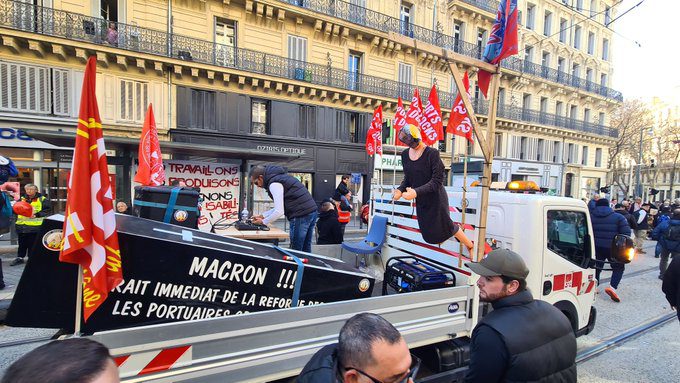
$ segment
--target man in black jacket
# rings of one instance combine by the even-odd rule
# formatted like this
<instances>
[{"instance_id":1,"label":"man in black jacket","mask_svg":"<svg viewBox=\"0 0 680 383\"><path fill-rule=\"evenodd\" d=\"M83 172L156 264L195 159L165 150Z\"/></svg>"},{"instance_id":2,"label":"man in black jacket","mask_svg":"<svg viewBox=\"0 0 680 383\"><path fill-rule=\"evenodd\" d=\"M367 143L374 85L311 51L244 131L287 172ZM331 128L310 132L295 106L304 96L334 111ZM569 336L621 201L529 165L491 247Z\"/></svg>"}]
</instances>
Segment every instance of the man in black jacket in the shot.
<instances>
[{"instance_id":1,"label":"man in black jacket","mask_svg":"<svg viewBox=\"0 0 680 383\"><path fill-rule=\"evenodd\" d=\"M362 313L354 316L348 320L340 331L338 343L325 346L315 354L305 366L297 379L297 383L354 383L377 382L412 382L418 371L420 361L410 354L408 346L398 330L383 318L376 314L368 313Z\"/></svg>"},{"instance_id":2,"label":"man in black jacket","mask_svg":"<svg viewBox=\"0 0 680 383\"><path fill-rule=\"evenodd\" d=\"M316 224L318 236L317 241L317 245L340 244L343 242L343 234L340 222L338 220L338 215L332 203L330 202L323 202L320 211L319 218Z\"/></svg>"},{"instance_id":3,"label":"man in black jacket","mask_svg":"<svg viewBox=\"0 0 680 383\"><path fill-rule=\"evenodd\" d=\"M548 303L533 299L531 292L526 289L526 278L529 271L521 257L515 252L505 249L492 250L480 263L465 263L472 271L480 276L477 285L480 290L480 301L492 303L493 311L485 316L476 326L472 335L470 350L470 365L466 378L466 382L530 381L535 382L576 382L576 340L571 324L564 314Z\"/></svg>"},{"instance_id":4,"label":"man in black jacket","mask_svg":"<svg viewBox=\"0 0 680 383\"><path fill-rule=\"evenodd\" d=\"M634 217L628 211L624 205L622 204L617 203L614 207L615 212L619 213L625 217L631 230L631 231L635 231L637 228L637 223Z\"/></svg>"},{"instance_id":5,"label":"man in black jacket","mask_svg":"<svg viewBox=\"0 0 680 383\"><path fill-rule=\"evenodd\" d=\"M283 167L270 165L266 166L258 165L251 170L250 177L252 184L265 189L274 203L274 208L260 215L252 217L253 223L268 225L285 214L286 218L290 221L290 249L311 252L311 246L315 224L318 216L317 205L310 193L300 181L294 177L289 175Z\"/></svg>"},{"instance_id":6,"label":"man in black jacket","mask_svg":"<svg viewBox=\"0 0 680 383\"><path fill-rule=\"evenodd\" d=\"M648 217L650 209L650 203L643 203L639 209L634 211L632 214L636 221L637 227L634 232L635 233L635 237L636 253L641 254L647 254L643 249L644 241L647 236L647 231L649 230ZM636 199L637 204L638 199Z\"/></svg>"},{"instance_id":7,"label":"man in black jacket","mask_svg":"<svg viewBox=\"0 0 680 383\"><path fill-rule=\"evenodd\" d=\"M672 309L677 311L679 321L680 319L680 257L674 257L664 274L663 278L662 289Z\"/></svg>"}]
</instances>

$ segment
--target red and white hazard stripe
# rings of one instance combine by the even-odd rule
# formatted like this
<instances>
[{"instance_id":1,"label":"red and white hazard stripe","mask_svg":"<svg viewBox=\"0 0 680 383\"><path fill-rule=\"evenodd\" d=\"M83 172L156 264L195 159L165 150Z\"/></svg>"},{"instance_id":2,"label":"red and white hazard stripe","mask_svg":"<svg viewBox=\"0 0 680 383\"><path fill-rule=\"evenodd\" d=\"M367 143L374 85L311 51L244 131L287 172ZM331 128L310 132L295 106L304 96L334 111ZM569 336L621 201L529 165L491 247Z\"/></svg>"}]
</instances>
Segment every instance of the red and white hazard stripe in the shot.
<instances>
[{"instance_id":1,"label":"red and white hazard stripe","mask_svg":"<svg viewBox=\"0 0 680 383\"><path fill-rule=\"evenodd\" d=\"M173 348L143 352L115 357L114 360L119 368L119 373L122 378L141 375L163 371L192 364L192 346L187 345Z\"/></svg>"}]
</instances>

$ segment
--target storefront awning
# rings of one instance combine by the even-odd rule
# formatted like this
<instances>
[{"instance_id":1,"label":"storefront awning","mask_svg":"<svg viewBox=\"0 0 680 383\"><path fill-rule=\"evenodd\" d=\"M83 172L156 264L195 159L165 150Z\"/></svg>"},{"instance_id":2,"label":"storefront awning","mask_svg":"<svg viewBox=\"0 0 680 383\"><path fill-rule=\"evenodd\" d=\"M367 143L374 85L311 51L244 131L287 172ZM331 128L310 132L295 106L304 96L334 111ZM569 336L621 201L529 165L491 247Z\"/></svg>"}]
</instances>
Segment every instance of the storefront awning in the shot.
<instances>
[{"instance_id":1,"label":"storefront awning","mask_svg":"<svg viewBox=\"0 0 680 383\"><path fill-rule=\"evenodd\" d=\"M176 154L207 157L229 159L270 161L286 161L300 158L299 154L266 152L250 149L235 148L212 145L178 142L160 141L162 154ZM75 144L75 132L57 131L49 131L34 129L22 129L27 135L35 139L61 147L68 147L73 148ZM119 137L105 136L106 149L128 149L135 153L139 145L139 139Z\"/></svg>"}]
</instances>

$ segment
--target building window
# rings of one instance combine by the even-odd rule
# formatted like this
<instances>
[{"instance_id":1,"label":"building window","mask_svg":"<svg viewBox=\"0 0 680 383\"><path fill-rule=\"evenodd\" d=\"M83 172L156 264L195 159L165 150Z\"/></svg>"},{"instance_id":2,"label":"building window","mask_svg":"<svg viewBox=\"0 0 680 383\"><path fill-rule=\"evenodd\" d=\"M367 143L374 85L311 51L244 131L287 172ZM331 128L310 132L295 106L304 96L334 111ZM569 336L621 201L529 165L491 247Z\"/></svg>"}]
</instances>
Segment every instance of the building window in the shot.
<instances>
[{"instance_id":1,"label":"building window","mask_svg":"<svg viewBox=\"0 0 680 383\"><path fill-rule=\"evenodd\" d=\"M494 150L494 157L501 157L502 155L502 133L495 133Z\"/></svg>"},{"instance_id":2,"label":"building window","mask_svg":"<svg viewBox=\"0 0 680 383\"><path fill-rule=\"evenodd\" d=\"M556 101L556 103L555 114L558 116L564 116L564 106L563 102L559 101Z\"/></svg>"},{"instance_id":3,"label":"building window","mask_svg":"<svg viewBox=\"0 0 680 383\"><path fill-rule=\"evenodd\" d=\"M582 159L581 164L585 166L589 165L588 164L588 148L587 146L583 146L582 151Z\"/></svg>"},{"instance_id":4,"label":"building window","mask_svg":"<svg viewBox=\"0 0 680 383\"><path fill-rule=\"evenodd\" d=\"M543 139L538 139L537 142L537 148L535 161L542 161L545 148L545 140Z\"/></svg>"},{"instance_id":5,"label":"building window","mask_svg":"<svg viewBox=\"0 0 680 383\"><path fill-rule=\"evenodd\" d=\"M270 134L268 120L268 116L269 102L262 100L252 100L251 107L251 114L252 118L251 125L251 133L253 134L266 135Z\"/></svg>"},{"instance_id":6,"label":"building window","mask_svg":"<svg viewBox=\"0 0 680 383\"><path fill-rule=\"evenodd\" d=\"M505 88L499 88L498 99L498 103L499 107L503 107L505 104L505 96L506 92Z\"/></svg>"},{"instance_id":7,"label":"building window","mask_svg":"<svg viewBox=\"0 0 680 383\"><path fill-rule=\"evenodd\" d=\"M545 11L544 20L544 28L543 33L546 37L551 35L552 25L552 13L549 11Z\"/></svg>"},{"instance_id":8,"label":"building window","mask_svg":"<svg viewBox=\"0 0 680 383\"><path fill-rule=\"evenodd\" d=\"M398 78L399 96L409 101L411 97L411 82L412 66L409 64L399 63L398 68Z\"/></svg>"},{"instance_id":9,"label":"building window","mask_svg":"<svg viewBox=\"0 0 680 383\"><path fill-rule=\"evenodd\" d=\"M470 142L469 140L465 140L466 146L466 154L469 156L475 155L474 154L475 145L474 142Z\"/></svg>"},{"instance_id":10,"label":"building window","mask_svg":"<svg viewBox=\"0 0 680 383\"><path fill-rule=\"evenodd\" d=\"M577 26L574 27L574 36L573 47L576 49L580 49L581 45L581 27L577 25Z\"/></svg>"},{"instance_id":11,"label":"building window","mask_svg":"<svg viewBox=\"0 0 680 383\"><path fill-rule=\"evenodd\" d=\"M559 41L562 43L566 43L567 37L567 20L561 18L559 28L560 28L559 35Z\"/></svg>"},{"instance_id":12,"label":"building window","mask_svg":"<svg viewBox=\"0 0 680 383\"><path fill-rule=\"evenodd\" d=\"M576 0L576 8L579 12L583 12L584 9L583 4L583 0Z\"/></svg>"},{"instance_id":13,"label":"building window","mask_svg":"<svg viewBox=\"0 0 680 383\"><path fill-rule=\"evenodd\" d=\"M519 159L525 159L527 156L527 149L528 151L527 144L528 138L526 137L521 137L520 140L520 150Z\"/></svg>"},{"instance_id":14,"label":"building window","mask_svg":"<svg viewBox=\"0 0 680 383\"><path fill-rule=\"evenodd\" d=\"M605 6L604 17L604 22L605 26L609 26L608 25L611 21L611 9L609 6Z\"/></svg>"},{"instance_id":15,"label":"building window","mask_svg":"<svg viewBox=\"0 0 680 383\"><path fill-rule=\"evenodd\" d=\"M580 65L575 63L572 67L572 76L574 77L574 81L575 80L580 77Z\"/></svg>"},{"instance_id":16,"label":"building window","mask_svg":"<svg viewBox=\"0 0 680 383\"><path fill-rule=\"evenodd\" d=\"M231 20L217 19L215 25L215 56L217 62L226 66L234 66L235 64L236 51L235 50L237 46L236 37L236 22Z\"/></svg>"},{"instance_id":17,"label":"building window","mask_svg":"<svg viewBox=\"0 0 680 383\"><path fill-rule=\"evenodd\" d=\"M288 59L295 60L304 63L306 62L307 54L307 38L292 35L288 35Z\"/></svg>"},{"instance_id":18,"label":"building window","mask_svg":"<svg viewBox=\"0 0 680 383\"><path fill-rule=\"evenodd\" d=\"M53 98L53 114L61 116L71 116L70 99L71 94L70 77L70 72L69 70L53 68L52 70Z\"/></svg>"},{"instance_id":19,"label":"building window","mask_svg":"<svg viewBox=\"0 0 680 383\"><path fill-rule=\"evenodd\" d=\"M534 29L535 21L535 12L536 8L535 5L531 4L527 4L527 8L526 27L528 29Z\"/></svg>"},{"instance_id":20,"label":"building window","mask_svg":"<svg viewBox=\"0 0 680 383\"><path fill-rule=\"evenodd\" d=\"M600 79L600 84L602 87L606 87L607 85L607 75L606 73L602 73Z\"/></svg>"},{"instance_id":21,"label":"building window","mask_svg":"<svg viewBox=\"0 0 680 383\"><path fill-rule=\"evenodd\" d=\"M144 82L140 82L131 80L120 80L120 110L119 117L121 121L132 122L143 122L148 102L148 84Z\"/></svg>"},{"instance_id":22,"label":"building window","mask_svg":"<svg viewBox=\"0 0 680 383\"><path fill-rule=\"evenodd\" d=\"M566 62L564 58L562 57L558 57L558 61L557 59L558 65L558 71L564 73L565 71L565 66Z\"/></svg>"},{"instance_id":23,"label":"building window","mask_svg":"<svg viewBox=\"0 0 680 383\"><path fill-rule=\"evenodd\" d=\"M577 118L578 109L577 105L571 105L570 109L570 113L569 118L573 120L576 120Z\"/></svg>"},{"instance_id":24,"label":"building window","mask_svg":"<svg viewBox=\"0 0 680 383\"><path fill-rule=\"evenodd\" d=\"M588 40L587 53L592 55L594 52L595 35L593 32L589 32L588 36Z\"/></svg>"},{"instance_id":25,"label":"building window","mask_svg":"<svg viewBox=\"0 0 680 383\"><path fill-rule=\"evenodd\" d=\"M561 161L561 155L560 157L561 152L560 147L561 149L561 143L558 141L553 141L553 156L552 161L553 163L557 163Z\"/></svg>"},{"instance_id":26,"label":"building window","mask_svg":"<svg viewBox=\"0 0 680 383\"><path fill-rule=\"evenodd\" d=\"M604 40L603 38L602 51L602 59L606 61L609 60L609 40L605 38Z\"/></svg>"},{"instance_id":27,"label":"building window","mask_svg":"<svg viewBox=\"0 0 680 383\"><path fill-rule=\"evenodd\" d=\"M575 161L575 146L573 143L569 143L567 147L567 163L574 163Z\"/></svg>"},{"instance_id":28,"label":"building window","mask_svg":"<svg viewBox=\"0 0 680 383\"><path fill-rule=\"evenodd\" d=\"M587 108L585 108L584 111L584 122L588 123L591 122L591 110Z\"/></svg>"},{"instance_id":29,"label":"building window","mask_svg":"<svg viewBox=\"0 0 680 383\"><path fill-rule=\"evenodd\" d=\"M546 51L545 50L542 54L542 58L541 63L542 67L547 68L550 66L550 53Z\"/></svg>"},{"instance_id":30,"label":"building window","mask_svg":"<svg viewBox=\"0 0 680 383\"><path fill-rule=\"evenodd\" d=\"M118 0L100 0L100 14L103 19L116 22L118 21Z\"/></svg>"},{"instance_id":31,"label":"building window","mask_svg":"<svg viewBox=\"0 0 680 383\"><path fill-rule=\"evenodd\" d=\"M599 126L603 127L605 124L605 114L604 112L600 112L598 118L598 122Z\"/></svg>"},{"instance_id":32,"label":"building window","mask_svg":"<svg viewBox=\"0 0 680 383\"><path fill-rule=\"evenodd\" d=\"M525 46L525 51L524 60L527 62L533 62L533 47L529 46L527 46L526 48Z\"/></svg>"},{"instance_id":33,"label":"building window","mask_svg":"<svg viewBox=\"0 0 680 383\"><path fill-rule=\"evenodd\" d=\"M477 40L478 58L482 58L481 57L484 52L484 50L486 43L487 38L486 35L487 31L483 29L479 28L477 32Z\"/></svg>"},{"instance_id":34,"label":"building window","mask_svg":"<svg viewBox=\"0 0 680 383\"><path fill-rule=\"evenodd\" d=\"M464 40L464 24L462 21L454 20L453 34L454 42L454 51L459 53L462 49L462 43Z\"/></svg>"},{"instance_id":35,"label":"building window","mask_svg":"<svg viewBox=\"0 0 680 383\"><path fill-rule=\"evenodd\" d=\"M596 148L595 159L595 167L601 167L602 165L602 148Z\"/></svg>"},{"instance_id":36,"label":"building window","mask_svg":"<svg viewBox=\"0 0 680 383\"><path fill-rule=\"evenodd\" d=\"M597 14L596 1L597 0L591 0L590 5L590 17L592 18Z\"/></svg>"},{"instance_id":37,"label":"building window","mask_svg":"<svg viewBox=\"0 0 680 383\"><path fill-rule=\"evenodd\" d=\"M413 33L411 26L412 14L411 15L412 9L412 5L409 4L402 1L400 9L401 33L407 36L412 37Z\"/></svg>"},{"instance_id":38,"label":"building window","mask_svg":"<svg viewBox=\"0 0 680 383\"><path fill-rule=\"evenodd\" d=\"M25 65L13 63L0 62L0 109L5 111L31 113L44 114L48 114L51 112L50 101L50 94L51 92L49 68Z\"/></svg>"},{"instance_id":39,"label":"building window","mask_svg":"<svg viewBox=\"0 0 680 383\"><path fill-rule=\"evenodd\" d=\"M349 85L350 90L356 90L357 86L360 81L360 75L362 71L362 54L355 52L351 52L348 59Z\"/></svg>"},{"instance_id":40,"label":"building window","mask_svg":"<svg viewBox=\"0 0 680 383\"><path fill-rule=\"evenodd\" d=\"M547 113L548 105L548 98L546 97L541 97L540 100L540 112L543 113Z\"/></svg>"},{"instance_id":41,"label":"building window","mask_svg":"<svg viewBox=\"0 0 680 383\"><path fill-rule=\"evenodd\" d=\"M587 86L590 87L590 84L593 80L593 70L590 68L586 68L586 79L588 82Z\"/></svg>"}]
</instances>

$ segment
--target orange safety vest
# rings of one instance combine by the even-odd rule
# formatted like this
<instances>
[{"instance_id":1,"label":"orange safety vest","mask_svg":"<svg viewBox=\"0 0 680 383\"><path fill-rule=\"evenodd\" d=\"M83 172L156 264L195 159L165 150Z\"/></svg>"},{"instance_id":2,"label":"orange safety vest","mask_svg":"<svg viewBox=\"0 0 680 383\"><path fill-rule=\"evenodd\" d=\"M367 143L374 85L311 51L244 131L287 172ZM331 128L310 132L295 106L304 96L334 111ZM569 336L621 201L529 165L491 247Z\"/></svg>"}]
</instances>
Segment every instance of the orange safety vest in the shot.
<instances>
[{"instance_id":1,"label":"orange safety vest","mask_svg":"<svg viewBox=\"0 0 680 383\"><path fill-rule=\"evenodd\" d=\"M351 212L349 211L342 211L340 208L340 203L336 201L335 203L336 209L338 213L338 221L342 224L346 224L350 222L351 218Z\"/></svg>"}]
</instances>

